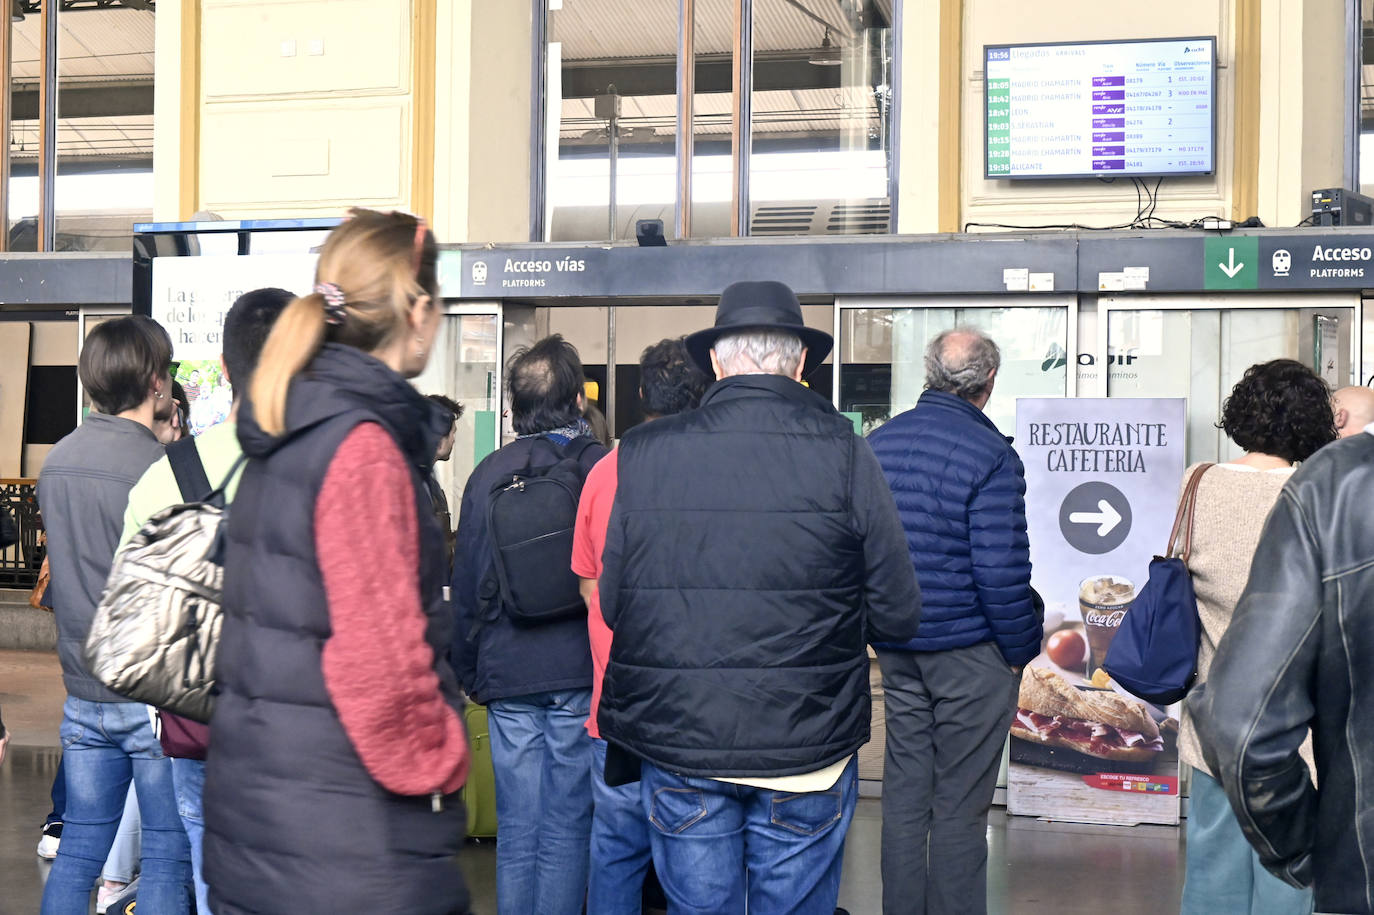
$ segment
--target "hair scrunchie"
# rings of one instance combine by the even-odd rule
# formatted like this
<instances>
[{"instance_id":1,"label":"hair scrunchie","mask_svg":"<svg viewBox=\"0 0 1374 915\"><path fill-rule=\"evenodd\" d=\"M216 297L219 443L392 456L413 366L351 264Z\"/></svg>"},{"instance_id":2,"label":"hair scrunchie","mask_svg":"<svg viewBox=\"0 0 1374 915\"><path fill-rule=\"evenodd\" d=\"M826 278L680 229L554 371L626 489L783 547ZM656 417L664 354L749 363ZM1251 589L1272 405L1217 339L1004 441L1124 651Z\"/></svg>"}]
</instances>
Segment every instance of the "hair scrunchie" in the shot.
<instances>
[{"instance_id":1,"label":"hair scrunchie","mask_svg":"<svg viewBox=\"0 0 1374 915\"><path fill-rule=\"evenodd\" d=\"M313 290L324 298L324 308L326 324L339 325L343 324L346 318L346 301L344 293L338 285L333 283L317 283Z\"/></svg>"}]
</instances>

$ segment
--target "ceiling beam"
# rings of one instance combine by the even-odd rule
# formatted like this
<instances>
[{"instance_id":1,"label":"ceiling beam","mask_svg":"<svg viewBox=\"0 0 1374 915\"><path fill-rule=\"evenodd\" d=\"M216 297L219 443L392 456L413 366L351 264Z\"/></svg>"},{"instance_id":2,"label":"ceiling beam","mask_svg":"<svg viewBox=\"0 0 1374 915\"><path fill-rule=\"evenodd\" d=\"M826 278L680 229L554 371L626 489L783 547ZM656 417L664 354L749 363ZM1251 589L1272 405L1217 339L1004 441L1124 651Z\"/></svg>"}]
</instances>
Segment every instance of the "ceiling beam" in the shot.
<instances>
[{"instance_id":1,"label":"ceiling beam","mask_svg":"<svg viewBox=\"0 0 1374 915\"><path fill-rule=\"evenodd\" d=\"M565 61L562 72L562 98L591 98L605 94L612 85L621 96L674 96L677 84L676 63L673 58L631 61ZM802 52L802 56L755 60L753 91L827 89L840 89L842 67L812 65L808 61L810 52ZM732 88L731 58L727 55L698 56L696 68L695 93L730 93Z\"/></svg>"},{"instance_id":2,"label":"ceiling beam","mask_svg":"<svg viewBox=\"0 0 1374 915\"><path fill-rule=\"evenodd\" d=\"M89 11L125 8L134 10L155 11L156 4L155 0L59 0L59 11L64 12ZM41 0L21 0L21 10L24 15L36 15L40 13L42 4Z\"/></svg>"},{"instance_id":3,"label":"ceiling beam","mask_svg":"<svg viewBox=\"0 0 1374 915\"><path fill-rule=\"evenodd\" d=\"M154 112L154 85L149 82L101 84L59 82L58 103L58 119L97 117L110 118L136 116L152 116ZM16 84L12 94L13 120L28 121L37 119L39 92L36 83Z\"/></svg>"}]
</instances>

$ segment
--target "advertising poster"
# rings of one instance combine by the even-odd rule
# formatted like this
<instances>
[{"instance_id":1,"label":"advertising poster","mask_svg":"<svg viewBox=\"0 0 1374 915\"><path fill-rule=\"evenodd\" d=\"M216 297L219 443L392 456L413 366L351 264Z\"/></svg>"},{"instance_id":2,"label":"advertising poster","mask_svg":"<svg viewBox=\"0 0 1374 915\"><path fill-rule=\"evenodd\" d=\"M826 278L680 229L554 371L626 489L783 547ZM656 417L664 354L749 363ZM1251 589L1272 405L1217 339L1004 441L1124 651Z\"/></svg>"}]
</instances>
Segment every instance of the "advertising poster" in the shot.
<instances>
[{"instance_id":1,"label":"advertising poster","mask_svg":"<svg viewBox=\"0 0 1374 915\"><path fill-rule=\"evenodd\" d=\"M313 285L316 254L267 254L246 256L154 257L150 315L167 329L173 342L173 358L178 364L174 378L184 387L190 406L190 431L193 436L226 419L233 396L220 364L224 315L242 293L259 288L278 287L301 295Z\"/></svg>"},{"instance_id":2,"label":"advertising poster","mask_svg":"<svg viewBox=\"0 0 1374 915\"><path fill-rule=\"evenodd\" d=\"M1035 587L1046 603L1043 652L1025 669L1010 741L1008 807L1012 814L1106 824L1177 823L1179 818L1179 774L1176 709L1159 709L1125 693L1101 671L1102 658L1145 581L1150 559L1164 551L1175 514L1178 490L1185 466L1186 412L1184 399L1021 398L1017 402L1016 446L1026 468L1028 530Z\"/></svg>"}]
</instances>

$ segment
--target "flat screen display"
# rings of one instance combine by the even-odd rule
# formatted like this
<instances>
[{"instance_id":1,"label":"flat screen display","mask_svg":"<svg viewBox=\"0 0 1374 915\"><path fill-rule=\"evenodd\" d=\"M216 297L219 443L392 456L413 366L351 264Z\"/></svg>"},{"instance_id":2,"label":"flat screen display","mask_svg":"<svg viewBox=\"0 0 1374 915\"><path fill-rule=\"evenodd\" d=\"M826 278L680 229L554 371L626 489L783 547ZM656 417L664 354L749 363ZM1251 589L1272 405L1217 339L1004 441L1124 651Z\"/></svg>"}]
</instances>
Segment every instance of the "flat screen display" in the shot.
<instances>
[{"instance_id":1,"label":"flat screen display","mask_svg":"<svg viewBox=\"0 0 1374 915\"><path fill-rule=\"evenodd\" d=\"M992 179L1210 175L1215 170L1215 37L1195 38L985 46L985 177Z\"/></svg>"}]
</instances>

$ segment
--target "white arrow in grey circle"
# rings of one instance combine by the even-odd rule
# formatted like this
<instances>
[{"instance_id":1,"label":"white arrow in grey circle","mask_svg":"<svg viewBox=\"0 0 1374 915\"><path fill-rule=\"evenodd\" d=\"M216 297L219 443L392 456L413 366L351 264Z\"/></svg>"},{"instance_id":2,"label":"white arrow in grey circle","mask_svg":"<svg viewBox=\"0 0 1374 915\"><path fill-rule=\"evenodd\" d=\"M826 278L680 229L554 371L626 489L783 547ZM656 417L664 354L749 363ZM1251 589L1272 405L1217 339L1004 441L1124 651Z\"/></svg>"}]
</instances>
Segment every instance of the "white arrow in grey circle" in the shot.
<instances>
[{"instance_id":1,"label":"white arrow in grey circle","mask_svg":"<svg viewBox=\"0 0 1374 915\"><path fill-rule=\"evenodd\" d=\"M1075 512L1069 515L1069 522L1076 524L1098 524L1097 536L1105 537L1112 532L1123 519L1120 514L1106 499L1098 500L1098 512Z\"/></svg>"},{"instance_id":2,"label":"white arrow in grey circle","mask_svg":"<svg viewBox=\"0 0 1374 915\"><path fill-rule=\"evenodd\" d=\"M1218 263L1218 267L1231 279L1245 266L1243 262L1239 263L1235 263L1234 251L1234 247L1229 248L1228 263Z\"/></svg>"}]
</instances>

